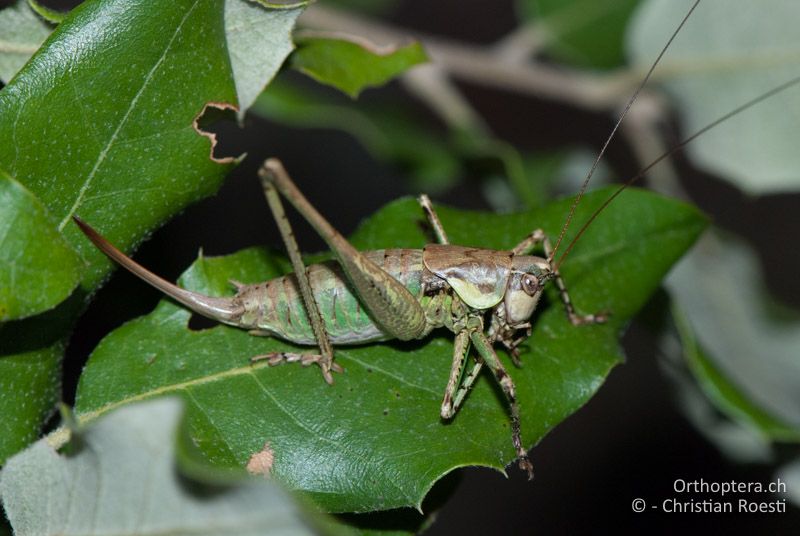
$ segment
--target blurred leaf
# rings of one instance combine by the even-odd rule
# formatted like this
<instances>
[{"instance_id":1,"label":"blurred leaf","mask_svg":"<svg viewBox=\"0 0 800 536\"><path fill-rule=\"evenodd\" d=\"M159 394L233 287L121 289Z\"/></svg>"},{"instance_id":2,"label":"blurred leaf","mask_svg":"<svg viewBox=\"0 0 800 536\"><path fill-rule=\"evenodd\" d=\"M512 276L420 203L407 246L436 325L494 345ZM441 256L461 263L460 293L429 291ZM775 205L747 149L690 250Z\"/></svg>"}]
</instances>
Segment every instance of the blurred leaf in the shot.
<instances>
[{"instance_id":1,"label":"blurred leaf","mask_svg":"<svg viewBox=\"0 0 800 536\"><path fill-rule=\"evenodd\" d=\"M536 31L542 32L546 50L559 60L583 67L602 69L609 69L624 64L624 39L625 29L639 0L517 0L518 10L524 23L535 25Z\"/></svg>"},{"instance_id":2,"label":"blurred leaf","mask_svg":"<svg viewBox=\"0 0 800 536\"><path fill-rule=\"evenodd\" d=\"M673 312L683 348L685 357L690 369L705 393L721 411L733 419L746 425L769 438L781 441L800 441L800 428L793 428L768 413L762 408L751 402L742 392L740 388L733 384L717 365L699 345L695 334L684 313L675 305Z\"/></svg>"},{"instance_id":3,"label":"blurred leaf","mask_svg":"<svg viewBox=\"0 0 800 536\"><path fill-rule=\"evenodd\" d=\"M130 322L107 336L92 354L78 387L76 410L81 421L89 421L118 406L164 393L180 394L187 400L192 437L209 462L221 467L241 467L268 441L274 453L273 476L289 487L304 492L326 510L359 512L418 505L435 481L459 466L480 465L501 469L514 458L506 405L489 377L481 377L462 410L450 424L440 421L439 409L452 353L452 335L440 332L423 341L338 348L337 361L347 370L332 388L322 381L318 370L289 365L273 368L248 363L248 357L294 347L274 339L249 336L244 330L222 326L195 332L186 327L191 313L165 300L149 315ZM528 447L587 401L600 386L611 367L622 360L618 339L621 329L655 289L670 266L687 249L705 226L705 219L691 206L631 189L589 229L562 268L577 308L582 311L613 310L612 321L608 325L575 327L566 318L554 288L549 289L547 304L535 321L532 338L522 356L524 367L518 370L509 364L522 410L522 431ZM454 243L508 249L539 226L555 236L572 200L565 199L538 210L505 215L439 209L440 218ZM255 283L278 275L273 258L261 250L249 249L227 257L198 260L181 279L187 287L211 294L228 293L228 279ZM418 225L422 218L416 201L406 199L387 205L360 228L352 240L358 248L402 247L419 248L429 240ZM610 189L586 195L575 220L580 223L609 196Z\"/></svg>"},{"instance_id":4,"label":"blurred leaf","mask_svg":"<svg viewBox=\"0 0 800 536\"><path fill-rule=\"evenodd\" d=\"M708 234L675 268L666 282L685 319L677 318L688 362L704 390L720 409L732 418L751 426L769 438L787 441L800 440L800 363L797 358L800 353L800 316L794 319L778 318L765 303L767 295L756 257L750 248L733 238L722 239L715 234Z\"/></svg>"},{"instance_id":5,"label":"blurred leaf","mask_svg":"<svg viewBox=\"0 0 800 536\"><path fill-rule=\"evenodd\" d=\"M17 0L16 4L0 11L0 81L7 84L11 79L28 60L33 53L37 50L51 32L51 27L42 20L25 0Z\"/></svg>"},{"instance_id":6,"label":"blurred leaf","mask_svg":"<svg viewBox=\"0 0 800 536\"><path fill-rule=\"evenodd\" d=\"M404 46L388 47L379 47L355 36L331 35L313 32L303 32L297 35L298 50L291 56L291 66L324 84L330 85L344 92L352 98L357 98L361 91L369 87L381 86L415 65L428 61L427 56L419 42L413 42Z\"/></svg>"},{"instance_id":7,"label":"blurred leaf","mask_svg":"<svg viewBox=\"0 0 800 536\"><path fill-rule=\"evenodd\" d=\"M265 92L260 95L253 108L253 112L275 121L303 128L327 128L343 130L357 139L375 159L387 161L401 168L404 174L412 180L414 187L429 193L440 191L452 185L463 168L457 156L441 134L431 130L405 103L394 103L378 106L360 103L357 107L351 101L344 102L316 92L307 90L278 78Z\"/></svg>"},{"instance_id":8,"label":"blurred leaf","mask_svg":"<svg viewBox=\"0 0 800 536\"><path fill-rule=\"evenodd\" d=\"M79 283L79 258L56 228L56 224L39 201L19 183L0 171L0 322L26 317L50 309L65 299Z\"/></svg>"},{"instance_id":9,"label":"blurred leaf","mask_svg":"<svg viewBox=\"0 0 800 536\"><path fill-rule=\"evenodd\" d=\"M525 179L525 190L528 194L521 204L518 192L505 176L490 177L484 184L483 192L489 204L495 211L506 212L514 209L523 204L529 207L542 206L553 197L552 187L559 179L566 160L566 154L562 152L553 152L555 153L526 154L522 160L522 175Z\"/></svg>"},{"instance_id":10,"label":"blurred leaf","mask_svg":"<svg viewBox=\"0 0 800 536\"><path fill-rule=\"evenodd\" d=\"M83 432L76 452L69 455L59 454L43 439L11 459L1 473L0 495L16 534L56 535L61 534L104 535L163 534L256 535L318 534L307 521L307 517L281 489L261 479L216 485L189 480L177 473L174 466L175 431L181 414L181 403L174 399L162 399L120 409L99 420Z\"/></svg>"},{"instance_id":11,"label":"blurred leaf","mask_svg":"<svg viewBox=\"0 0 800 536\"><path fill-rule=\"evenodd\" d=\"M68 13L48 8L35 0L27 0L27 3L33 11L49 23L54 24L58 24L62 22Z\"/></svg>"},{"instance_id":12,"label":"blurred leaf","mask_svg":"<svg viewBox=\"0 0 800 536\"><path fill-rule=\"evenodd\" d=\"M693 132L761 94L797 76L800 69L800 37L795 24L800 17L800 3L793 0L706 0L699 5L662 61L658 75L680 111L687 132ZM796 191L800 186L800 152L795 141L800 117L800 88L795 87L760 104L757 108L738 115L694 141L685 149L695 164L729 181L745 191L758 194L783 191ZM689 6L689 0L648 0L633 20L627 43L628 51L634 63L645 70Z\"/></svg>"},{"instance_id":13,"label":"blurred leaf","mask_svg":"<svg viewBox=\"0 0 800 536\"><path fill-rule=\"evenodd\" d=\"M284 5L260 0L225 0L225 28L226 40L239 102L239 118L243 116L276 73L294 47L291 37L291 32L297 18L305 8L305 2Z\"/></svg>"},{"instance_id":14,"label":"blurred leaf","mask_svg":"<svg viewBox=\"0 0 800 536\"><path fill-rule=\"evenodd\" d=\"M379 15L387 12L398 3L398 0L326 0L326 5L331 5L340 8L366 14Z\"/></svg>"},{"instance_id":15,"label":"blurred leaf","mask_svg":"<svg viewBox=\"0 0 800 536\"><path fill-rule=\"evenodd\" d=\"M800 458L797 458L779 469L777 476L779 478L786 483L786 493L789 500L797 506L800 506Z\"/></svg>"}]
</instances>

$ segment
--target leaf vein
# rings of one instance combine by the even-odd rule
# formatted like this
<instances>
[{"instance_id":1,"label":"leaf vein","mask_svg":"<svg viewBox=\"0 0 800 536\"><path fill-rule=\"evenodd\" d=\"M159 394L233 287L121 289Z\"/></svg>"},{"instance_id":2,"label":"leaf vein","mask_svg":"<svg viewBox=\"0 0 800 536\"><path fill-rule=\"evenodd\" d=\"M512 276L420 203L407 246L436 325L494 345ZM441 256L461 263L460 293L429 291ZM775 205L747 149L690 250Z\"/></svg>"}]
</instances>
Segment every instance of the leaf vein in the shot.
<instances>
[{"instance_id":1,"label":"leaf vein","mask_svg":"<svg viewBox=\"0 0 800 536\"><path fill-rule=\"evenodd\" d=\"M81 204L92 182L100 167L113 147L120 132L127 122L144 91L150 83L154 75L166 58L175 40L180 33L186 21L198 5L199 0L196 0L177 26L162 54L150 70L144 80L141 86L131 101L124 115L114 131L106 145L99 154L91 171L82 185L72 206L60 223L58 229L62 231Z\"/></svg>"}]
</instances>

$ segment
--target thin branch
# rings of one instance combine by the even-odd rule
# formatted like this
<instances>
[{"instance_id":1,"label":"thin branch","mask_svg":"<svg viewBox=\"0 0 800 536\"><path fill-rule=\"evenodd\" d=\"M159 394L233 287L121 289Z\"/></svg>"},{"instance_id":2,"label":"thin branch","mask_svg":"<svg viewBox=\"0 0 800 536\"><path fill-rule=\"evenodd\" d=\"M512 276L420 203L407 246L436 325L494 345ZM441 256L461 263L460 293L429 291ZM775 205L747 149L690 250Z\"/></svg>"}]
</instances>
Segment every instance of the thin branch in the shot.
<instances>
[{"instance_id":1,"label":"thin branch","mask_svg":"<svg viewBox=\"0 0 800 536\"><path fill-rule=\"evenodd\" d=\"M605 111L617 107L621 99L620 95L626 94L639 78L637 73L622 71L610 74L594 74L533 62L522 63L502 61L502 57L489 48L418 33L363 17L315 4L300 17L301 26L322 30L347 32L362 36L379 44L394 43L414 38L422 42L433 62L450 75L461 80L481 85L559 101L592 111Z\"/></svg>"}]
</instances>

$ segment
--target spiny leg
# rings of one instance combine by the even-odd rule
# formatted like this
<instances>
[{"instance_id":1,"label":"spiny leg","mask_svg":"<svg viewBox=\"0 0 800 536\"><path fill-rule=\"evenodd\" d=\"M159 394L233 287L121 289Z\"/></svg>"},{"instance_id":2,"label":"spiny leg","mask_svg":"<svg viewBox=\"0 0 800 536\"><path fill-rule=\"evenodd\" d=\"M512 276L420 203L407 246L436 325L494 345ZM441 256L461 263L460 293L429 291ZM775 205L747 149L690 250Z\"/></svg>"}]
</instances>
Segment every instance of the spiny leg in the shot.
<instances>
[{"instance_id":1,"label":"spiny leg","mask_svg":"<svg viewBox=\"0 0 800 536\"><path fill-rule=\"evenodd\" d=\"M285 362L288 363L298 362L304 367L313 364L319 364L322 368L324 356L315 354L304 354L289 352L273 352L273 353L258 355L251 358L251 362L255 362L267 359L269 366L276 366ZM341 373L343 370L341 366L334 362L330 364L330 370Z\"/></svg>"},{"instance_id":2,"label":"spiny leg","mask_svg":"<svg viewBox=\"0 0 800 536\"><path fill-rule=\"evenodd\" d=\"M466 360L470 347L469 331L463 330L456 335L454 342L454 348L451 369L442 403L440 414L443 419L450 419L455 415L457 408L453 402L454 396L457 396L457 389L466 364Z\"/></svg>"},{"instance_id":3,"label":"spiny leg","mask_svg":"<svg viewBox=\"0 0 800 536\"><path fill-rule=\"evenodd\" d=\"M528 473L529 479L533 479L533 468L527 456L527 452L522 443L520 425L520 415L513 381L506 371L495 352L490 342L481 330L476 330L469 333L473 344L483 360L492 372L508 401L510 406L512 429L512 440L519 459L519 467Z\"/></svg>"},{"instance_id":4,"label":"spiny leg","mask_svg":"<svg viewBox=\"0 0 800 536\"><path fill-rule=\"evenodd\" d=\"M434 208L433 207L429 198L426 194L422 194L418 197L418 201L426 214L428 221L432 228L436 236L438 243L445 245L449 244L449 240Z\"/></svg>"},{"instance_id":5,"label":"spiny leg","mask_svg":"<svg viewBox=\"0 0 800 536\"><path fill-rule=\"evenodd\" d=\"M456 414L479 375L483 365L482 361L478 360L466 376L460 381L466 366L467 357L470 346L469 331L464 330L458 333L454 342L454 349L452 366L441 410L441 416L445 419L450 419ZM418 201L423 209L439 243L445 245L449 244L449 239L428 196L423 194L418 197Z\"/></svg>"},{"instance_id":6,"label":"spiny leg","mask_svg":"<svg viewBox=\"0 0 800 536\"><path fill-rule=\"evenodd\" d=\"M322 319L317 302L316 302L298 246L278 193L270 181L259 170L259 175L265 195L284 242L298 282L306 311L312 327L320 352L319 356L311 354L304 356L300 354L277 353L254 357L251 361L268 358L270 365L274 365L281 361L300 361L305 366L313 362L318 363L326 382L332 385L333 381L331 373L333 362L333 350ZM295 358L286 356L300 356Z\"/></svg>"},{"instance_id":7,"label":"spiny leg","mask_svg":"<svg viewBox=\"0 0 800 536\"><path fill-rule=\"evenodd\" d=\"M458 411L482 369L483 362L479 359L459 384L466 365L466 360L469 348L469 336L467 330L458 333L454 345L454 350L452 367L441 410L442 419L451 419ZM427 194L421 194L417 199L423 209L430 225L439 243L445 245L449 244L449 240L441 222Z\"/></svg>"},{"instance_id":8,"label":"spiny leg","mask_svg":"<svg viewBox=\"0 0 800 536\"><path fill-rule=\"evenodd\" d=\"M576 313L564 281L557 269L554 273L554 277L559 293L560 298L564 306L570 321L573 325L603 323L607 321L608 317L608 313L601 313L581 315ZM516 255L522 255L530 253L540 242L543 246L546 256L549 260L553 249L549 239L542 229L536 229L527 237L511 250Z\"/></svg>"},{"instance_id":9,"label":"spiny leg","mask_svg":"<svg viewBox=\"0 0 800 536\"><path fill-rule=\"evenodd\" d=\"M479 359L477 361L461 383L453 399L452 412L454 414L458 412L471 388L478 377L483 365L483 361Z\"/></svg>"},{"instance_id":10,"label":"spiny leg","mask_svg":"<svg viewBox=\"0 0 800 536\"><path fill-rule=\"evenodd\" d=\"M418 301L404 286L356 249L322 217L297 188L281 164L277 159L267 159L259 172L263 180L272 183L290 202L312 226L331 249L364 306L386 334L401 340L410 340L422 336L428 328L424 312Z\"/></svg>"}]
</instances>

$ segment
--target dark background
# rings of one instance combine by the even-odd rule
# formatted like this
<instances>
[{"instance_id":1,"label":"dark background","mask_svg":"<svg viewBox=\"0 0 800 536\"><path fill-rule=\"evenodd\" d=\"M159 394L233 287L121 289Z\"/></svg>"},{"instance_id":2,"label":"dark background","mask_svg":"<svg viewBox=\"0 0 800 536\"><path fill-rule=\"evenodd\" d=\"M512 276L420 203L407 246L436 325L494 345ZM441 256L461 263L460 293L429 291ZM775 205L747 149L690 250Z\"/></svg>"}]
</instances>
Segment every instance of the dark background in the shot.
<instances>
[{"instance_id":1,"label":"dark background","mask_svg":"<svg viewBox=\"0 0 800 536\"><path fill-rule=\"evenodd\" d=\"M624 339L628 362L614 370L595 398L554 430L531 453L537 476L532 483L512 465L508 478L487 469L466 469L452 499L443 507L428 534L527 534L560 532L579 533L638 530L673 532L680 529L702 529L723 533L798 533L800 510L789 506L787 514L694 514L632 513L631 501L639 496L654 505L671 496L674 479L717 481L771 482L775 465L737 465L726 461L678 411L673 387L660 369L655 342L641 323L634 322ZM159 230L138 251L135 259L173 281L195 258L200 247L208 255L226 254L256 244L281 245L254 173L264 157L279 156L311 202L345 235L352 231L358 222L389 200L413 193L401 173L374 162L352 137L333 130L296 130L248 116L241 131L232 124L215 126L221 137L218 155L248 153L248 157L228 178L217 196L194 205ZM771 291L789 305L800 307L800 254L792 244L800 229L796 216L788 224L786 215L800 208L800 195L748 198L714 178L694 171L678 156L682 179L695 201L722 226L748 238L761 254ZM560 104L464 85L460 86L498 135L525 149L543 149L584 144L598 149L613 125L608 117L590 114ZM71 402L77 379L89 353L104 335L130 318L149 312L161 296L128 274L117 272L98 294L79 323L67 354L64 398ZM391 17L396 24L474 42L490 42L515 27L513 4L507 1L441 0L434 2L400 2ZM465 208L487 208L474 181L468 178L458 187L437 200ZM623 139L614 141L606 159L618 177L630 177L638 167ZM322 249L322 242L305 227L298 224L298 238L304 250ZM365 92L363 99L380 101L383 90ZM779 449L779 459L791 459L790 449ZM703 499L701 494L685 494L681 499ZM77 2L44 2L54 7ZM403 94L395 84L385 92ZM441 128L432 118L431 128Z\"/></svg>"}]
</instances>

